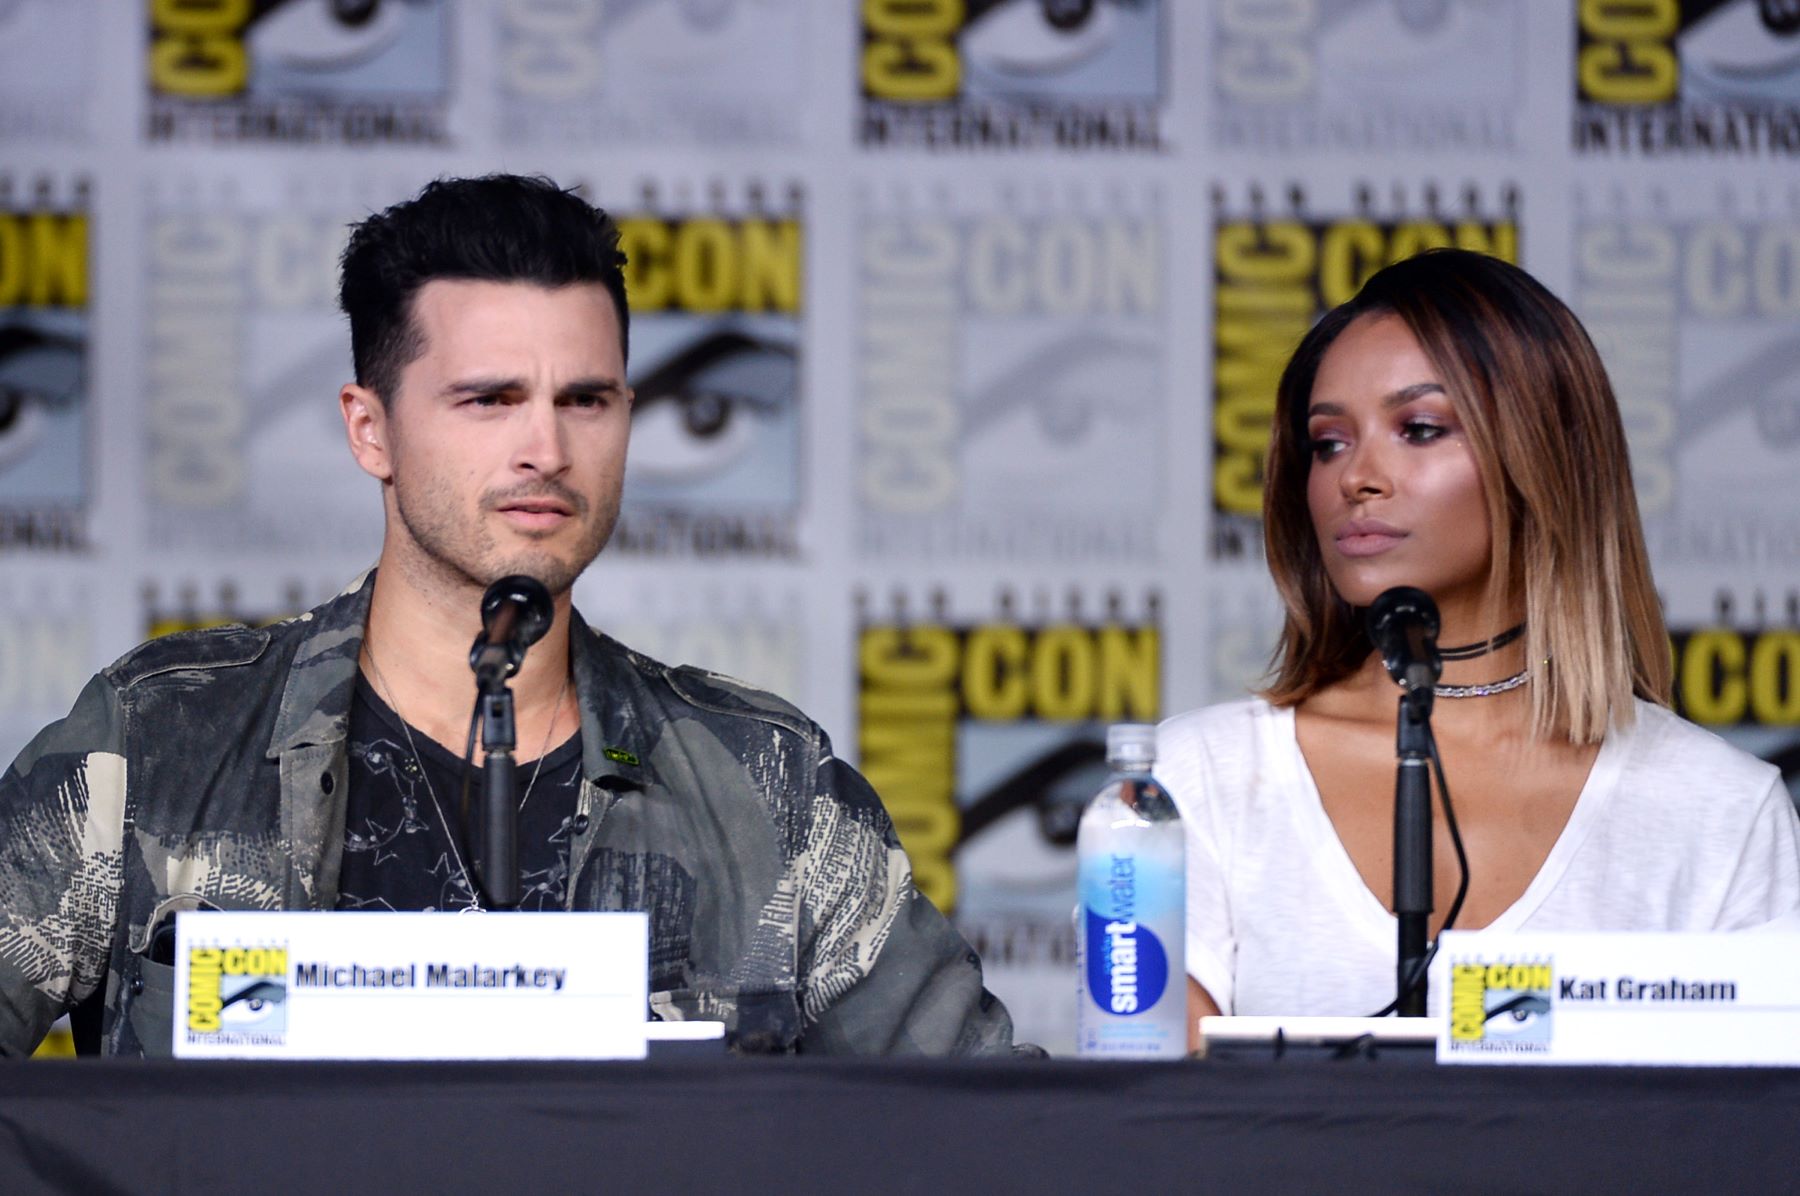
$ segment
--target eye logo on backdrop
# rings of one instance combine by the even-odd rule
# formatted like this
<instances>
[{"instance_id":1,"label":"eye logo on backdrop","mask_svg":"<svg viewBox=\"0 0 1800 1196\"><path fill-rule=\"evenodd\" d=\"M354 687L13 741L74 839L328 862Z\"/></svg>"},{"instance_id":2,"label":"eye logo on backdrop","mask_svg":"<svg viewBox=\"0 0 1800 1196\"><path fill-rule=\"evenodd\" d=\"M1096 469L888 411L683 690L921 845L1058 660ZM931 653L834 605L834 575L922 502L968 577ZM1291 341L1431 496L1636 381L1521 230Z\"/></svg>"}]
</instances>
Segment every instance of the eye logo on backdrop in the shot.
<instances>
[{"instance_id":1,"label":"eye logo on backdrop","mask_svg":"<svg viewBox=\"0 0 1800 1196\"><path fill-rule=\"evenodd\" d=\"M866 146L941 149L1159 149L1165 105L1166 38L1162 0L863 0L860 25L861 141Z\"/></svg>"},{"instance_id":2,"label":"eye logo on backdrop","mask_svg":"<svg viewBox=\"0 0 1800 1196\"><path fill-rule=\"evenodd\" d=\"M1096 192L1024 187L865 193L859 226L859 523L862 552L870 559L1143 560L1155 558L1163 488L1165 308L1162 262L1165 233L1160 191L1149 186Z\"/></svg>"},{"instance_id":3,"label":"eye logo on backdrop","mask_svg":"<svg viewBox=\"0 0 1800 1196\"><path fill-rule=\"evenodd\" d=\"M44 177L28 181L0 174L0 548L69 551L87 548L91 495L91 420L87 376L89 329L89 195L86 181Z\"/></svg>"},{"instance_id":4,"label":"eye logo on backdrop","mask_svg":"<svg viewBox=\"0 0 1800 1196\"><path fill-rule=\"evenodd\" d=\"M685 188L647 188L642 208L618 217L632 311L630 380L636 396L632 419L632 441L620 521L612 541L613 551L656 557L703 556L786 558L797 555L802 469L800 394L803 223L801 189L791 186L778 199L757 183L731 204L723 187L709 188L704 204L695 202Z\"/></svg>"},{"instance_id":5,"label":"eye logo on backdrop","mask_svg":"<svg viewBox=\"0 0 1800 1196\"><path fill-rule=\"evenodd\" d=\"M1783 0L1663 0L1653 3L1621 4L1583 0L1576 6L1574 146L1579 151L1598 155L1645 156L1691 153L1715 155L1790 156L1800 152L1800 8Z\"/></svg>"},{"instance_id":6,"label":"eye logo on backdrop","mask_svg":"<svg viewBox=\"0 0 1800 1196\"><path fill-rule=\"evenodd\" d=\"M793 143L799 139L805 93L803 72L770 67L804 60L807 45L803 0L515 0L499 7L497 65L500 88L500 127L506 142L543 145L635 143L745 146Z\"/></svg>"},{"instance_id":7,"label":"eye logo on backdrop","mask_svg":"<svg viewBox=\"0 0 1800 1196\"><path fill-rule=\"evenodd\" d=\"M265 142L287 144L430 144L443 142L449 93L449 5L437 0L146 0L150 140L157 141Z\"/></svg>"},{"instance_id":8,"label":"eye logo on backdrop","mask_svg":"<svg viewBox=\"0 0 1800 1196\"><path fill-rule=\"evenodd\" d=\"M1024 1039L1074 1047L1074 1003L1067 999L1074 958L1070 912L1075 883L1074 839L1081 812L1106 778L1104 725L1119 721L1154 722L1160 717L1162 656L1159 593L1132 600L1117 591L1102 594L1075 589L1054 599L1045 591L1025 597L1003 590L986 617L962 615L946 593L933 593L920 610L906 591L896 592L884 613L859 594L858 711L859 765L890 811L921 891L949 913L982 957L988 986L1006 1002Z\"/></svg>"},{"instance_id":9,"label":"eye logo on backdrop","mask_svg":"<svg viewBox=\"0 0 1800 1196\"><path fill-rule=\"evenodd\" d=\"M1260 559L1263 470L1279 377L1294 348L1322 313L1351 298L1374 271L1430 248L1453 246L1488 253L1516 263L1519 259L1518 196L1510 186L1497 197L1470 185L1458 194L1429 184L1413 196L1398 187L1385 199L1371 184L1358 187L1354 203L1321 212L1313 206L1318 200L1293 187L1283 199L1273 200L1253 186L1247 208L1234 209L1222 191L1215 191L1213 365L1213 557L1217 560Z\"/></svg>"},{"instance_id":10,"label":"eye logo on backdrop","mask_svg":"<svg viewBox=\"0 0 1800 1196\"><path fill-rule=\"evenodd\" d=\"M1211 77L1214 143L1222 148L1278 153L1325 149L1493 152L1515 149L1523 115L1526 5L1504 0L1351 0L1333 4L1212 4Z\"/></svg>"},{"instance_id":11,"label":"eye logo on backdrop","mask_svg":"<svg viewBox=\"0 0 1800 1196\"><path fill-rule=\"evenodd\" d=\"M89 132L96 13L94 0L6 0L0 3L0 137L9 140L39 139L68 140L84 138Z\"/></svg>"}]
</instances>

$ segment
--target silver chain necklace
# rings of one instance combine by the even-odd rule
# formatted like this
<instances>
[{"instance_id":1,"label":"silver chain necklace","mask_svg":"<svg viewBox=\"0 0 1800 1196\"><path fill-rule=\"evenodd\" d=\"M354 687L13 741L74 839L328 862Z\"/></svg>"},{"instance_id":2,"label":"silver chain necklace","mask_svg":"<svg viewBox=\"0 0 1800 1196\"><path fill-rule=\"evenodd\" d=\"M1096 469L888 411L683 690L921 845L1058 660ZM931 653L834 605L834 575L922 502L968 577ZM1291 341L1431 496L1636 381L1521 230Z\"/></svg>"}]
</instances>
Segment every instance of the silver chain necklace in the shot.
<instances>
[{"instance_id":1,"label":"silver chain necklace","mask_svg":"<svg viewBox=\"0 0 1800 1196\"><path fill-rule=\"evenodd\" d=\"M1455 699L1485 697L1507 692L1523 686L1530 680L1530 669L1527 668L1512 676L1495 682L1465 685L1453 685L1439 684L1433 686L1434 696Z\"/></svg>"},{"instance_id":2,"label":"silver chain necklace","mask_svg":"<svg viewBox=\"0 0 1800 1196\"><path fill-rule=\"evenodd\" d=\"M480 894L474 883L474 875L463 858L457 839L432 785L409 724L399 710L369 642L365 636L363 649L368 655L375 680L383 691L388 705L400 723L415 765L446 834L453 857L469 888L472 902L470 909L482 910ZM568 690L569 677L566 671L553 712L530 780L516 808L522 813L541 772L547 749Z\"/></svg>"}]
</instances>

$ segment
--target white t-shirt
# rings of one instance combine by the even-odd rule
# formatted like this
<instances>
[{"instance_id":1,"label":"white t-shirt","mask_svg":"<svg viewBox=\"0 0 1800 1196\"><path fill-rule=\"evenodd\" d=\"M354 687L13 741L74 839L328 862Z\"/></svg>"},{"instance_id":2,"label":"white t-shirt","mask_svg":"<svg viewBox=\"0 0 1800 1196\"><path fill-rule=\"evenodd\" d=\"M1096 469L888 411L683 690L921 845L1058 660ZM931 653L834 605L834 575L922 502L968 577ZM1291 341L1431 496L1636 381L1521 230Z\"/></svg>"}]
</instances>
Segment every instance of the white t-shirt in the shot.
<instances>
[{"instance_id":1,"label":"white t-shirt","mask_svg":"<svg viewBox=\"0 0 1800 1196\"><path fill-rule=\"evenodd\" d=\"M1186 822L1188 850L1187 970L1228 1014L1367 1015L1394 997L1397 922L1365 884L1326 814L1295 737L1294 711L1254 700L1205 708L1171 718L1159 727L1156 774L1172 793ZM1662 708L1639 701L1633 727L1608 733L1564 829L1524 894L1490 924L1495 930L1725 930L1758 926L1800 912L1800 822L1777 770Z\"/></svg>"}]
</instances>

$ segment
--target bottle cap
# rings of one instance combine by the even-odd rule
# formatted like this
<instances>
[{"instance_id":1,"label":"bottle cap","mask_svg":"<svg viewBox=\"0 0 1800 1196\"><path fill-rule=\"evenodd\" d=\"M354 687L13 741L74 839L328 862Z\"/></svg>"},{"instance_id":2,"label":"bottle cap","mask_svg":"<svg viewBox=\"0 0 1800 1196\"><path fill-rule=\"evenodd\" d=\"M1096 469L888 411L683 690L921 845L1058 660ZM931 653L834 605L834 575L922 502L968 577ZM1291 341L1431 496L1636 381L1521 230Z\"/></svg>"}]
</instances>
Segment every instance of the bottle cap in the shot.
<instances>
[{"instance_id":1,"label":"bottle cap","mask_svg":"<svg viewBox=\"0 0 1800 1196\"><path fill-rule=\"evenodd\" d=\"M1117 769L1146 770L1156 762L1156 727L1151 724L1115 724L1108 727L1106 739L1108 765Z\"/></svg>"}]
</instances>

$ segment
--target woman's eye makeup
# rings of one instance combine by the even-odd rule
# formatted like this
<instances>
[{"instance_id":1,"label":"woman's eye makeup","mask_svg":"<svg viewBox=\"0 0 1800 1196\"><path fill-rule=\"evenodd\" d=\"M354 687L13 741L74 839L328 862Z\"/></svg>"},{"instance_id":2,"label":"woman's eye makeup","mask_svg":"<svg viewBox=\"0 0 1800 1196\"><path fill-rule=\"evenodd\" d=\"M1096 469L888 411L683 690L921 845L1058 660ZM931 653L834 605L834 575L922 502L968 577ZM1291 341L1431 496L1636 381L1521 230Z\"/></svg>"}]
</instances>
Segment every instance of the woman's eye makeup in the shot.
<instances>
[{"instance_id":1,"label":"woman's eye makeup","mask_svg":"<svg viewBox=\"0 0 1800 1196\"><path fill-rule=\"evenodd\" d=\"M1400 421L1396 434L1405 442L1417 446L1432 444L1450 435L1453 430L1447 421L1434 416L1408 416ZM1304 446L1306 454L1316 461L1328 461L1346 447L1347 442L1342 433L1328 428L1308 432Z\"/></svg>"},{"instance_id":2,"label":"woman's eye makeup","mask_svg":"<svg viewBox=\"0 0 1800 1196\"><path fill-rule=\"evenodd\" d=\"M1449 428L1438 421L1421 419L1408 419L1402 426L1402 435L1409 441L1415 443L1430 443L1448 434Z\"/></svg>"},{"instance_id":3,"label":"woman's eye makeup","mask_svg":"<svg viewBox=\"0 0 1800 1196\"><path fill-rule=\"evenodd\" d=\"M1330 432L1322 432L1315 434L1309 433L1306 443L1306 452L1316 460L1321 461L1329 459L1343 447L1343 441Z\"/></svg>"}]
</instances>

